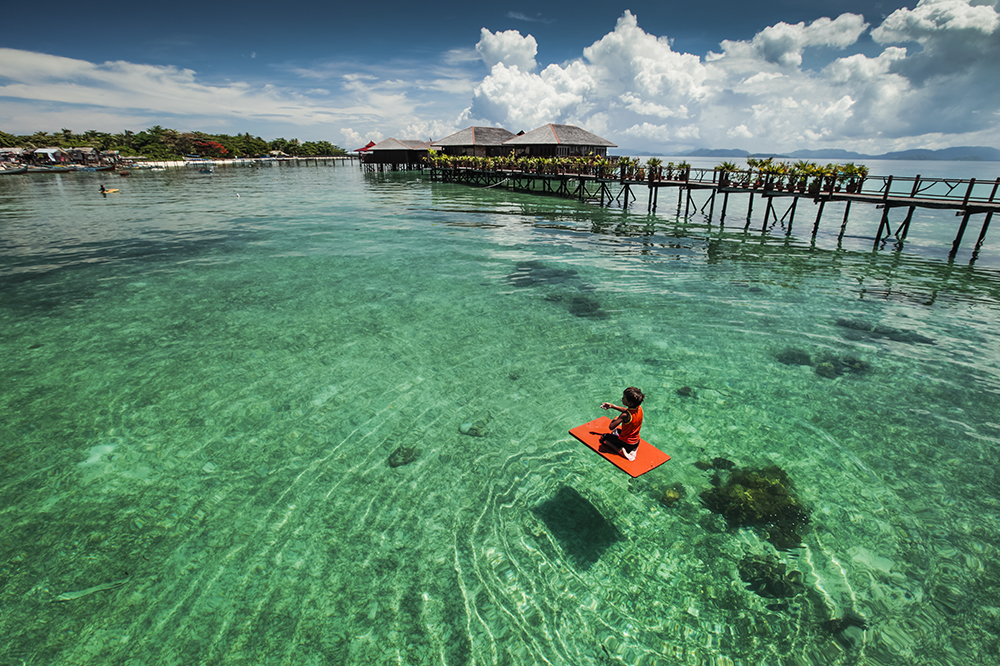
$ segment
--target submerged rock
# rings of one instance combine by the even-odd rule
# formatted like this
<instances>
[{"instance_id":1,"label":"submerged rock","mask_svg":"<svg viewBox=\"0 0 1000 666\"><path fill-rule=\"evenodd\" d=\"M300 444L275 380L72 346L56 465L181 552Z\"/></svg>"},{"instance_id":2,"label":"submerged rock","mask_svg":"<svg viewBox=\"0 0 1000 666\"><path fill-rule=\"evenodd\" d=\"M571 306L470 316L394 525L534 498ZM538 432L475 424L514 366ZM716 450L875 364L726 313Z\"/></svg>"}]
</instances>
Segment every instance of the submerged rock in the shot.
<instances>
[{"instance_id":1,"label":"submerged rock","mask_svg":"<svg viewBox=\"0 0 1000 666\"><path fill-rule=\"evenodd\" d=\"M812 360L809 353L804 350L788 347L775 354L775 358L781 363L788 365L803 365L807 366L812 365Z\"/></svg>"},{"instance_id":2,"label":"submerged rock","mask_svg":"<svg viewBox=\"0 0 1000 666\"><path fill-rule=\"evenodd\" d=\"M507 278L510 283L517 287L533 287L539 285L555 285L578 282L580 277L575 270L556 266L550 266L536 260L516 263L515 269Z\"/></svg>"},{"instance_id":3,"label":"submerged rock","mask_svg":"<svg viewBox=\"0 0 1000 666\"><path fill-rule=\"evenodd\" d=\"M731 461L722 457L716 457L712 459L712 464L713 468L721 470L727 470L731 469L736 465Z\"/></svg>"},{"instance_id":4,"label":"submerged rock","mask_svg":"<svg viewBox=\"0 0 1000 666\"><path fill-rule=\"evenodd\" d=\"M602 309L600 303L595 299L591 297L583 295L576 295L569 299L568 308L569 312L575 316L583 318L600 319L604 319L608 318L608 314Z\"/></svg>"},{"instance_id":5,"label":"submerged rock","mask_svg":"<svg viewBox=\"0 0 1000 666\"><path fill-rule=\"evenodd\" d=\"M868 627L866 619L849 608L842 617L829 620L821 623L821 627L831 635L844 649L850 649L864 642L864 633Z\"/></svg>"},{"instance_id":6,"label":"submerged rock","mask_svg":"<svg viewBox=\"0 0 1000 666\"><path fill-rule=\"evenodd\" d=\"M698 460L694 464L699 470L706 471L711 469L726 470L732 469L736 464L731 461L722 457L715 457L710 461Z\"/></svg>"},{"instance_id":7,"label":"submerged rock","mask_svg":"<svg viewBox=\"0 0 1000 666\"><path fill-rule=\"evenodd\" d=\"M461 434L473 437L485 437L485 424L480 421L471 422L471 421L462 423L459 427L459 432Z\"/></svg>"},{"instance_id":8,"label":"submerged rock","mask_svg":"<svg viewBox=\"0 0 1000 666\"><path fill-rule=\"evenodd\" d=\"M417 448L400 446L389 455L388 460L388 465L392 468L394 468L409 464L417 460L420 456L420 452Z\"/></svg>"},{"instance_id":9,"label":"submerged rock","mask_svg":"<svg viewBox=\"0 0 1000 666\"><path fill-rule=\"evenodd\" d=\"M871 368L870 364L852 355L845 355L841 356L828 356L823 358L815 367L816 374L828 378L835 378L849 373L854 374L860 374L868 372Z\"/></svg>"},{"instance_id":10,"label":"submerged rock","mask_svg":"<svg viewBox=\"0 0 1000 666\"><path fill-rule=\"evenodd\" d=\"M876 338L887 338L894 341L912 344L936 344L933 339L911 330L894 328L876 324L871 324L862 320L839 318L834 321L836 325L854 332L844 334L851 339L857 339L861 336Z\"/></svg>"},{"instance_id":11,"label":"submerged rock","mask_svg":"<svg viewBox=\"0 0 1000 666\"><path fill-rule=\"evenodd\" d=\"M688 386L683 386L678 388L676 392L679 396L684 397L697 397L694 389Z\"/></svg>"},{"instance_id":12,"label":"submerged rock","mask_svg":"<svg viewBox=\"0 0 1000 666\"><path fill-rule=\"evenodd\" d=\"M747 588L759 595L766 598L784 598L793 597L805 591L801 571L787 571L787 566L771 557L747 556L738 565L740 578L747 584Z\"/></svg>"}]
</instances>

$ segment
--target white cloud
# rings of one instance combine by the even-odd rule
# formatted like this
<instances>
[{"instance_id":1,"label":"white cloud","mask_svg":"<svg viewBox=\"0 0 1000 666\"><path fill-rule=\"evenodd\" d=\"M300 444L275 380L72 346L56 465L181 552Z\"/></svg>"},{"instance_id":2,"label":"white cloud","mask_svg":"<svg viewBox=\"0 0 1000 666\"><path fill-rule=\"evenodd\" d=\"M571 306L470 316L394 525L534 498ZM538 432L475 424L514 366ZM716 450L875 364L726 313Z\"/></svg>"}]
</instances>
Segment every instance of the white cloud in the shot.
<instances>
[{"instance_id":1,"label":"white cloud","mask_svg":"<svg viewBox=\"0 0 1000 666\"><path fill-rule=\"evenodd\" d=\"M895 11L886 18L882 25L872 31L872 37L877 41L883 43L898 43L908 41L926 42L935 35L945 31L961 31L978 32L988 36L996 31L1000 24L995 6L985 4L973 4L965 0L921 0L913 10L904 7Z\"/></svg>"},{"instance_id":2,"label":"white cloud","mask_svg":"<svg viewBox=\"0 0 1000 666\"><path fill-rule=\"evenodd\" d=\"M868 27L862 16L853 14L844 14L833 20L825 17L818 19L807 26L804 22L792 25L782 22L766 28L755 36L748 46L764 61L786 67L796 67L802 64L802 53L805 48L815 46L829 46L843 49L855 43Z\"/></svg>"},{"instance_id":3,"label":"white cloud","mask_svg":"<svg viewBox=\"0 0 1000 666\"><path fill-rule=\"evenodd\" d=\"M535 70L536 66L537 43L534 37L530 35L524 37L516 30L494 33L482 27L480 39L476 46L476 50L489 70L499 63L503 63L508 67L516 67L523 72L530 72Z\"/></svg>"},{"instance_id":4,"label":"white cloud","mask_svg":"<svg viewBox=\"0 0 1000 666\"><path fill-rule=\"evenodd\" d=\"M509 62L498 55L487 76L475 87L470 115L516 129L530 129L547 122L574 122L595 132L598 122L607 128L604 136L622 146L653 150L681 149L695 146L729 147L731 141L746 141L746 149L787 150L828 146L871 150L881 142L886 150L921 144L923 137L974 132L981 143L983 135L1000 139L996 109L1000 106L1000 89L984 82L997 80L1000 67L1000 18L992 5L975 0L921 0L915 9L894 11L871 35L886 47L881 53L868 57L859 41L870 28L860 15L848 14L795 24L781 23L764 28L748 41L723 40L720 52L699 56L675 51L667 37L647 34L627 10L610 33L583 49L581 58L546 66L539 74L515 64L523 51ZM808 49L841 49L847 53L814 70L803 67ZM538 45L532 39L530 51L533 64ZM918 41L915 52L900 44Z\"/></svg>"},{"instance_id":5,"label":"white cloud","mask_svg":"<svg viewBox=\"0 0 1000 666\"><path fill-rule=\"evenodd\" d=\"M344 140L343 146L346 150L351 151L366 146L370 140L377 143L386 138L379 131L370 131L363 134L349 127L345 127L339 131Z\"/></svg>"}]
</instances>

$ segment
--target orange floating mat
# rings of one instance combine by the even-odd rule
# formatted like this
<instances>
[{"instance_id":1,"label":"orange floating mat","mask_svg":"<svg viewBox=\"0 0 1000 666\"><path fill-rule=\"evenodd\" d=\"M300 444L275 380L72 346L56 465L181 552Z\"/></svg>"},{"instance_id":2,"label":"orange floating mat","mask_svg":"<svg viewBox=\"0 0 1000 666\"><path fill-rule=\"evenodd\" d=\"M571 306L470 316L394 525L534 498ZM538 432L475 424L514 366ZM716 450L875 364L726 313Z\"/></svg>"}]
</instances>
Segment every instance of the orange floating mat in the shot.
<instances>
[{"instance_id":1,"label":"orange floating mat","mask_svg":"<svg viewBox=\"0 0 1000 666\"><path fill-rule=\"evenodd\" d=\"M611 419L605 416L571 429L569 433L634 478L647 472L670 460L670 456L656 448L644 440L640 439L635 461L630 461L621 455L618 450L601 444L600 437L605 434L609 433L609 426Z\"/></svg>"}]
</instances>

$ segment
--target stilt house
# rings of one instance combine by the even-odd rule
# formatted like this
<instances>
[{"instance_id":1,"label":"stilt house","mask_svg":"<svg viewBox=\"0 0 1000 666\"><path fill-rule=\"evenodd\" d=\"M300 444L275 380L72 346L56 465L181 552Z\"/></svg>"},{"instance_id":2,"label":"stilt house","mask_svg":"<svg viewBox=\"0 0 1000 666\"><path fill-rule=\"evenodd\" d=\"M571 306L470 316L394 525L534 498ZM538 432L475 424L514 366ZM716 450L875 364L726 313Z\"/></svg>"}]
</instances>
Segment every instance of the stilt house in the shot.
<instances>
[{"instance_id":1,"label":"stilt house","mask_svg":"<svg viewBox=\"0 0 1000 666\"><path fill-rule=\"evenodd\" d=\"M556 124L548 124L524 134L515 136L503 144L508 154L512 147L516 156L562 157L567 156L583 156L592 155L605 157L608 149L618 145L576 126Z\"/></svg>"},{"instance_id":2,"label":"stilt house","mask_svg":"<svg viewBox=\"0 0 1000 666\"><path fill-rule=\"evenodd\" d=\"M460 155L482 157L495 157L509 154L513 148L503 143L517 135L503 128L493 127L480 127L472 126L431 143L431 147L447 155Z\"/></svg>"}]
</instances>

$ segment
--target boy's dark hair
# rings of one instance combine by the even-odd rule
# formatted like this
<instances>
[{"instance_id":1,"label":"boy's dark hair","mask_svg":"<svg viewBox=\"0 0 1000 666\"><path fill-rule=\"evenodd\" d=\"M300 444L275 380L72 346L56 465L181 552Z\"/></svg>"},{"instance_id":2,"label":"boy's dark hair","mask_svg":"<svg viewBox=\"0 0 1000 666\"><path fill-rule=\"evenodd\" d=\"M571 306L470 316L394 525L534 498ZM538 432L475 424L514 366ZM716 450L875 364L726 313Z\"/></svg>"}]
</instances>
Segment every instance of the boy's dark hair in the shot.
<instances>
[{"instance_id":1,"label":"boy's dark hair","mask_svg":"<svg viewBox=\"0 0 1000 666\"><path fill-rule=\"evenodd\" d=\"M636 387L627 387L623 393L623 397L627 402L631 403L629 406L635 407L641 405L645 397L642 391Z\"/></svg>"}]
</instances>

